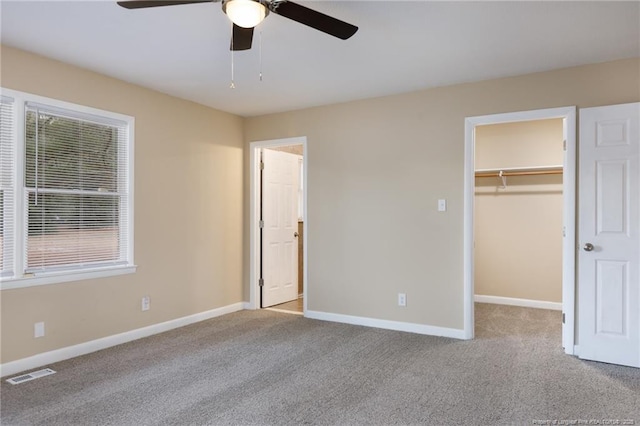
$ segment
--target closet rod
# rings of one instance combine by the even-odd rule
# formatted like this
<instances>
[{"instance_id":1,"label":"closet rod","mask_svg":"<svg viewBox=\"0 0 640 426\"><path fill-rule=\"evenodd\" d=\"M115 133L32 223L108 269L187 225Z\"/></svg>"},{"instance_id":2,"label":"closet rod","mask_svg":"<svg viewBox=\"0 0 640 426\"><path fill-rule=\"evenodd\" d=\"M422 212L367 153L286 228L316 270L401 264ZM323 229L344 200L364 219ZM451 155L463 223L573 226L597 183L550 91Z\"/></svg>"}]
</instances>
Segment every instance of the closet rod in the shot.
<instances>
[{"instance_id":1,"label":"closet rod","mask_svg":"<svg viewBox=\"0 0 640 426\"><path fill-rule=\"evenodd\" d=\"M496 172L476 172L475 177L479 178L490 177L498 177L519 176L536 175L540 175L563 174L562 168L557 170L542 170L520 171L503 171L501 174L500 171Z\"/></svg>"}]
</instances>

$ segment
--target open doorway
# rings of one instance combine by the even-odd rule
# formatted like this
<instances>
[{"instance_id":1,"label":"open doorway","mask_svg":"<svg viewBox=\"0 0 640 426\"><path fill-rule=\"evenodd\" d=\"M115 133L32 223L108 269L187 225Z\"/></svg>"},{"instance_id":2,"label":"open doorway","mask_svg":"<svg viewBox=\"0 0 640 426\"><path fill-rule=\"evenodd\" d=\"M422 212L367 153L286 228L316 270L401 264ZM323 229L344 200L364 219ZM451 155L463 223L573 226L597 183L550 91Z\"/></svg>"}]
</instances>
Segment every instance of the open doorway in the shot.
<instances>
[{"instance_id":1,"label":"open doorway","mask_svg":"<svg viewBox=\"0 0 640 426\"><path fill-rule=\"evenodd\" d=\"M537 324L540 335L545 330L555 330L547 336L559 337L562 302L562 269L563 147L564 135L562 118L476 125L475 134L474 257L474 273L475 337L480 338L489 336L528 333ZM519 318L528 318L524 323L518 323ZM545 309L533 311L527 308Z\"/></svg>"},{"instance_id":2,"label":"open doorway","mask_svg":"<svg viewBox=\"0 0 640 426\"><path fill-rule=\"evenodd\" d=\"M254 309L267 309L302 315L306 312L307 300L307 274L306 249L307 245L306 194L306 137L254 142L250 145L250 307Z\"/></svg>"},{"instance_id":3,"label":"open doorway","mask_svg":"<svg viewBox=\"0 0 640 426\"><path fill-rule=\"evenodd\" d=\"M474 305L475 301L545 308L561 308L563 313L562 342L565 352L573 354L574 344L575 282L575 107L568 107L466 118L465 155L465 286L464 290L465 338L474 338ZM528 211L526 204L539 203L539 201L558 204L550 207L562 216L556 219L559 226L555 231L560 240L554 239L552 243L561 259L560 264L555 264L557 274L556 281L561 280L560 289L552 286L531 288L530 283L510 286L503 285L492 273L486 249L480 257L476 251L478 232L495 238L497 233L501 233L504 239L504 245L513 244L526 246L529 237L515 238L508 230L500 229L493 233L485 227L491 221L505 225L505 218L490 217L496 212L505 213L504 209L509 208L534 217L542 212ZM558 128L561 151L546 157L537 153L517 153L517 148L496 136L519 128L528 130L544 125ZM540 259L531 259L533 268L546 268L541 264L553 258L540 249ZM516 190L509 194L508 184L515 186ZM517 191L519 198L508 198ZM512 256L518 250L512 249L507 255ZM540 193L542 187L551 193ZM535 236L541 239L540 228ZM509 218L517 223L520 218ZM542 247L544 242L535 241ZM524 225L515 223L515 228ZM562 195L558 198L554 191ZM480 247L486 246L487 240Z\"/></svg>"},{"instance_id":4,"label":"open doorway","mask_svg":"<svg viewBox=\"0 0 640 426\"><path fill-rule=\"evenodd\" d=\"M474 280L475 302L557 310L562 309L562 211L563 147L564 135L562 118L547 119L476 126L475 139L475 160L474 235L475 247Z\"/></svg>"}]
</instances>

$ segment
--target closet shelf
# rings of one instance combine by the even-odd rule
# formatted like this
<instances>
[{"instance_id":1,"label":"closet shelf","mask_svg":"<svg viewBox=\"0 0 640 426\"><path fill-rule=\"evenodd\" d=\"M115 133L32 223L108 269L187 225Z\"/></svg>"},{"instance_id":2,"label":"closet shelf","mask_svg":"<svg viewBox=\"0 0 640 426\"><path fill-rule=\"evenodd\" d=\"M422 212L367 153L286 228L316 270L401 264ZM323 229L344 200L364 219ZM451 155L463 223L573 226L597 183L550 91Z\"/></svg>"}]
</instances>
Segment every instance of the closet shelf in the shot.
<instances>
[{"instance_id":1,"label":"closet shelf","mask_svg":"<svg viewBox=\"0 0 640 426\"><path fill-rule=\"evenodd\" d=\"M488 177L501 177L516 176L539 175L563 174L563 165L552 165L550 166L537 166L533 167L511 168L475 169L475 177L479 178Z\"/></svg>"}]
</instances>

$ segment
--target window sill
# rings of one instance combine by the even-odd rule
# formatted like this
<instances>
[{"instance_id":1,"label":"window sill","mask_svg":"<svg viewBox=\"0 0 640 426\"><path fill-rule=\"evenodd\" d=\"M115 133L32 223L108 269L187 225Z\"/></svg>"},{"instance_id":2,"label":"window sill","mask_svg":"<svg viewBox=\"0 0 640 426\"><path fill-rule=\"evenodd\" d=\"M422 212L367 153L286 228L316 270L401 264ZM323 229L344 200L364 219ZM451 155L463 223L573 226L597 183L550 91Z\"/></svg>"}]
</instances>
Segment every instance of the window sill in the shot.
<instances>
[{"instance_id":1,"label":"window sill","mask_svg":"<svg viewBox=\"0 0 640 426\"><path fill-rule=\"evenodd\" d=\"M81 271L68 271L57 273L43 274L35 276L2 279L0 283L0 290L18 289L22 288L52 284L107 277L135 273L137 268L136 264L123 266L103 268L86 269Z\"/></svg>"}]
</instances>

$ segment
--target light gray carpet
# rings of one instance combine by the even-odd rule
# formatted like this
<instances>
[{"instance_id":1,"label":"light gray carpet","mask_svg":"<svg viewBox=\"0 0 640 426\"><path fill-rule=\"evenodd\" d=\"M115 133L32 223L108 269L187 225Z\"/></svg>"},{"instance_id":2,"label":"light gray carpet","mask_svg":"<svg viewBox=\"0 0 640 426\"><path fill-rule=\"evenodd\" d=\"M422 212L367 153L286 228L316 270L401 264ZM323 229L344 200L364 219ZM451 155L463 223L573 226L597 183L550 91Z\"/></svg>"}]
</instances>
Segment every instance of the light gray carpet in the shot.
<instances>
[{"instance_id":1,"label":"light gray carpet","mask_svg":"<svg viewBox=\"0 0 640 426\"><path fill-rule=\"evenodd\" d=\"M381 425L404 424L462 425L533 424L537 421L627 419L640 425L640 369L586 362L563 354L560 344L560 312L481 304L477 304L477 340L463 341L311 320L298 316L266 311L243 311L50 366L57 374L17 385L1 384L1 425L168 425L249 424L272 425L334 424Z\"/></svg>"}]
</instances>

